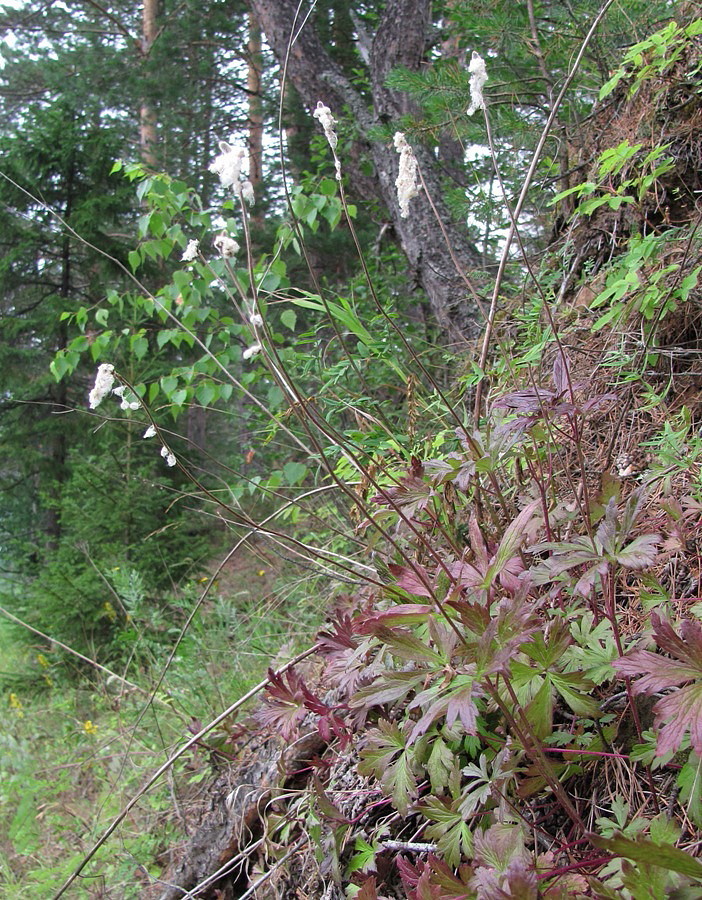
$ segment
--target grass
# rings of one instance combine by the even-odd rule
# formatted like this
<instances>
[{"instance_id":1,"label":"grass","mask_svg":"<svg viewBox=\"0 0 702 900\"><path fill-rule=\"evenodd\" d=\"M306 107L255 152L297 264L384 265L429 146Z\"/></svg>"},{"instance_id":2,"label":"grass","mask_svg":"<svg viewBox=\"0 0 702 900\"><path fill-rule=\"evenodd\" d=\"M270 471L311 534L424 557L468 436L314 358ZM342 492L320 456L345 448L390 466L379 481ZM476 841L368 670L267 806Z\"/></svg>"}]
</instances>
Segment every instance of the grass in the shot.
<instances>
[{"instance_id":1,"label":"grass","mask_svg":"<svg viewBox=\"0 0 702 900\"><path fill-rule=\"evenodd\" d=\"M13 900L19 896L50 897L143 782L190 735L189 724L209 718L260 680L271 661L286 643L291 653L313 635L320 619L302 588L306 581L292 579L289 565L248 550L222 572L214 592L181 645L155 702L143 716L147 695L133 690L120 693L119 682L91 672L76 683L71 659L58 660L47 646L28 644L20 630L0 618L0 690L5 726L0 734L0 899ZM210 777L217 754L204 750L187 753L170 777L141 800L113 840L102 849L88 877L73 885L71 897L141 897L149 877L162 871L166 851L185 838L182 810L196 803ZM165 661L169 644L156 645L154 622L146 619L133 623L138 642L156 656L151 670L126 670L124 675L148 691ZM200 585L193 584L177 600L177 604L191 603ZM210 747L223 745L229 732L224 728L211 737ZM287 565L283 587L279 577Z\"/></svg>"}]
</instances>

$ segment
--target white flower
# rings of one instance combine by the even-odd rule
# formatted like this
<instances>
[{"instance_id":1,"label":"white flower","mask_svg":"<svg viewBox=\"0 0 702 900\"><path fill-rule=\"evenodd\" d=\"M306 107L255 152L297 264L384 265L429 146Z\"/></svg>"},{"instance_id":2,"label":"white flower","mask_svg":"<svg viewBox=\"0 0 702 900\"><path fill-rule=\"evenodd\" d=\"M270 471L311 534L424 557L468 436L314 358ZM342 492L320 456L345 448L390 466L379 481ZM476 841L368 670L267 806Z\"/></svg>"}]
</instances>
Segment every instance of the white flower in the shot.
<instances>
[{"instance_id":1,"label":"white flower","mask_svg":"<svg viewBox=\"0 0 702 900\"><path fill-rule=\"evenodd\" d=\"M227 258L234 257L240 248L239 244L233 239L223 234L219 234L214 240L213 244L222 257Z\"/></svg>"},{"instance_id":2,"label":"white flower","mask_svg":"<svg viewBox=\"0 0 702 900\"><path fill-rule=\"evenodd\" d=\"M336 123L329 107L325 106L322 101L319 101L316 108L313 113L313 117L317 118L322 126L326 137L333 151L335 151L338 142L338 138L334 130Z\"/></svg>"},{"instance_id":3,"label":"white flower","mask_svg":"<svg viewBox=\"0 0 702 900\"><path fill-rule=\"evenodd\" d=\"M418 165L412 149L401 132L397 132L394 137L394 147L400 155L398 176L396 180L397 195L400 208L400 214L402 218L407 218L409 214L409 201L420 193L417 179Z\"/></svg>"},{"instance_id":4,"label":"white flower","mask_svg":"<svg viewBox=\"0 0 702 900\"><path fill-rule=\"evenodd\" d=\"M129 409L135 411L141 408L141 404L139 400L134 400L129 403L128 406Z\"/></svg>"},{"instance_id":5,"label":"white flower","mask_svg":"<svg viewBox=\"0 0 702 900\"><path fill-rule=\"evenodd\" d=\"M161 456L165 459L166 463L169 467L174 467L176 464L176 457L166 446L162 446L161 451Z\"/></svg>"},{"instance_id":6,"label":"white flower","mask_svg":"<svg viewBox=\"0 0 702 900\"><path fill-rule=\"evenodd\" d=\"M125 385L120 385L113 389L112 393L119 398L123 398L126 387Z\"/></svg>"},{"instance_id":7,"label":"white flower","mask_svg":"<svg viewBox=\"0 0 702 900\"><path fill-rule=\"evenodd\" d=\"M471 74L470 82L471 102L470 106L467 111L468 115L472 116L477 109L485 109L485 102L483 96L483 88L488 79L484 59L475 51L473 51L471 60L467 69Z\"/></svg>"},{"instance_id":8,"label":"white flower","mask_svg":"<svg viewBox=\"0 0 702 900\"><path fill-rule=\"evenodd\" d=\"M246 349L242 354L243 360L248 360L256 356L262 349L261 343L256 343Z\"/></svg>"},{"instance_id":9,"label":"white flower","mask_svg":"<svg viewBox=\"0 0 702 900\"><path fill-rule=\"evenodd\" d=\"M246 155L246 151L240 147L233 147L224 141L219 141L219 147L222 152L213 162L209 167L209 171L218 176L223 187L233 187L237 192L241 191L240 181L242 165Z\"/></svg>"},{"instance_id":10,"label":"white flower","mask_svg":"<svg viewBox=\"0 0 702 900\"><path fill-rule=\"evenodd\" d=\"M154 437L156 434L156 430L153 424L148 426L143 435L143 439L148 439Z\"/></svg>"},{"instance_id":11,"label":"white flower","mask_svg":"<svg viewBox=\"0 0 702 900\"><path fill-rule=\"evenodd\" d=\"M189 241L187 246L181 257L181 261L188 262L195 260L198 256L199 248L199 241L195 239Z\"/></svg>"},{"instance_id":12,"label":"white flower","mask_svg":"<svg viewBox=\"0 0 702 900\"><path fill-rule=\"evenodd\" d=\"M263 319L261 315L255 312L250 315L249 321L251 325L258 328L263 326Z\"/></svg>"},{"instance_id":13,"label":"white flower","mask_svg":"<svg viewBox=\"0 0 702 900\"><path fill-rule=\"evenodd\" d=\"M97 408L105 397L111 392L114 381L114 366L110 364L101 364L98 369L94 386L90 392L89 397L89 407L93 409Z\"/></svg>"},{"instance_id":14,"label":"white flower","mask_svg":"<svg viewBox=\"0 0 702 900\"><path fill-rule=\"evenodd\" d=\"M241 189L242 198L250 205L253 205L255 201L254 189L252 183L247 179L242 182Z\"/></svg>"}]
</instances>

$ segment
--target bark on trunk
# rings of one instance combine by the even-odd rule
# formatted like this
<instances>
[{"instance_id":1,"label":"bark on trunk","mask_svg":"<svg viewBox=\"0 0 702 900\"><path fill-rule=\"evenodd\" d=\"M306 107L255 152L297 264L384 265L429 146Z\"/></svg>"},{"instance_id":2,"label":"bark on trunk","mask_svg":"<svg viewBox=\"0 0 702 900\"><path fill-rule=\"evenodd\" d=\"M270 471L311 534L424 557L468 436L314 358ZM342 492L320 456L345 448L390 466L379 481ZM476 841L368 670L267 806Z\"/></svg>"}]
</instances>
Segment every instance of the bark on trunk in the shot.
<instances>
[{"instance_id":1,"label":"bark on trunk","mask_svg":"<svg viewBox=\"0 0 702 900\"><path fill-rule=\"evenodd\" d=\"M261 77L262 73L262 57L261 32L254 16L250 11L248 20L249 29L247 71L248 112L249 122L249 179L254 189L254 195L258 197L258 190L261 183L262 171L263 141L263 113ZM252 222L259 227L263 225L261 209L260 204L252 210Z\"/></svg>"},{"instance_id":2,"label":"bark on trunk","mask_svg":"<svg viewBox=\"0 0 702 900\"><path fill-rule=\"evenodd\" d=\"M456 270L455 258L463 272L480 265L480 253L467 240L465 228L452 222L441 196L440 172L437 160L428 150L415 143L414 149L436 214L424 193L411 201L409 218L401 218L396 196L395 181L398 169L398 157L392 144L370 139L371 128L391 122L411 111L407 95L388 89L385 84L389 71L400 64L414 71L420 68L425 51L430 14L430 0L389 0L382 14L370 53L371 107L322 45L311 18L301 29L302 17L296 17L297 0L249 0L249 4L281 66L289 52L287 76L311 112L321 99L337 117L343 115L345 108L355 119L364 144L341 161L343 171L350 179L352 190L363 199L381 199L387 208L401 246L409 262L411 274L427 293L434 318L449 340L475 336L478 329L477 310L463 278ZM374 173L370 176L361 171L360 160L369 156L374 163ZM444 226L447 241L438 223L436 213ZM298 35L289 49L291 34Z\"/></svg>"},{"instance_id":3,"label":"bark on trunk","mask_svg":"<svg viewBox=\"0 0 702 900\"><path fill-rule=\"evenodd\" d=\"M145 98L140 105L140 153L142 161L147 165L152 167L156 165L157 121L155 111L149 102ZM140 50L143 62L147 60L153 44L158 34L157 20L158 12L158 0L144 0L142 11L142 32Z\"/></svg>"}]
</instances>

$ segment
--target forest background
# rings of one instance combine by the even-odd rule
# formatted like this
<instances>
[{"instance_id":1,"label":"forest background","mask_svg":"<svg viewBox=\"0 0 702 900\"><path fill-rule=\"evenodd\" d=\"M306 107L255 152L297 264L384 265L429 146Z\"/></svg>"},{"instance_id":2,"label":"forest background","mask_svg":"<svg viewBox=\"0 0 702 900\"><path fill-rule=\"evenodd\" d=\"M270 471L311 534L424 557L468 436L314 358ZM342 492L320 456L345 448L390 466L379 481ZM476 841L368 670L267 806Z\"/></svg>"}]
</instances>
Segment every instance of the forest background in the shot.
<instances>
[{"instance_id":1,"label":"forest background","mask_svg":"<svg viewBox=\"0 0 702 900\"><path fill-rule=\"evenodd\" d=\"M297 885L314 877L289 868L301 820L319 880L345 896L496 896L485 879L527 896L689 896L701 879L695 859L702 805L696 694L682 716L680 734L666 732L672 712L638 710L635 696L689 683L696 691L702 675L697 542L700 505L698 160L695 132L700 108L698 4L619 2L31 2L2 8L0 91L0 669L5 726L0 734L0 895L143 897L193 836L212 778L234 762L250 721L245 707L203 732L267 673L320 641L316 636L330 611L324 672L273 680L256 726L291 737L311 713L326 747L360 747L357 772L438 856L396 864L381 838L396 835L383 819L362 826L316 779L301 808L279 815L269 855L248 854L228 875L227 897L277 868ZM405 215L396 188L400 130L413 149L421 177ZM525 833L538 818L513 813L549 793L541 819L548 834L531 856ZM97 405L88 401L99 364L114 366L118 391ZM658 673L643 646L678 655L689 668ZM247 148L242 179L225 181L221 155ZM577 798L604 781L600 805L588 820ZM154 791L131 801L179 747ZM476 81L475 51L485 59L489 81ZM330 107L335 140L317 102Z\"/></svg>"}]
</instances>

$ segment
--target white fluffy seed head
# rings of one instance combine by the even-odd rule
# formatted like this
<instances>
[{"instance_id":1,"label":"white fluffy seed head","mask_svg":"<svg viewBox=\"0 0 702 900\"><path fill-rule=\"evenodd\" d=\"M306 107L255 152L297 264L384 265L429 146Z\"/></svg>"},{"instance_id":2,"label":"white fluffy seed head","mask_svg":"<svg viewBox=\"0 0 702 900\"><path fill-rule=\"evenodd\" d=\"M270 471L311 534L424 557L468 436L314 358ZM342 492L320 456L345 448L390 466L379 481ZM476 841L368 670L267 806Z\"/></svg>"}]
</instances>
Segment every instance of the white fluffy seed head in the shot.
<instances>
[{"instance_id":1,"label":"white fluffy seed head","mask_svg":"<svg viewBox=\"0 0 702 900\"><path fill-rule=\"evenodd\" d=\"M89 407L93 409L97 408L105 397L109 395L112 389L114 382L114 366L110 364L101 364L98 369L94 386L90 392L89 397Z\"/></svg>"},{"instance_id":2,"label":"white fluffy seed head","mask_svg":"<svg viewBox=\"0 0 702 900\"><path fill-rule=\"evenodd\" d=\"M313 117L317 119L321 124L328 142L332 150L335 151L338 143L338 138L334 130L336 122L331 112L330 108L325 105L322 101L318 101L316 109L313 112Z\"/></svg>"},{"instance_id":3,"label":"white fluffy seed head","mask_svg":"<svg viewBox=\"0 0 702 900\"><path fill-rule=\"evenodd\" d=\"M169 467L174 467L176 464L176 457L166 446L162 446L161 451L161 456L165 459L166 463Z\"/></svg>"},{"instance_id":4,"label":"white fluffy seed head","mask_svg":"<svg viewBox=\"0 0 702 900\"><path fill-rule=\"evenodd\" d=\"M486 108L483 96L483 88L488 79L484 59L474 50L468 68L471 75L470 81L471 103L466 113L472 116L477 109L484 109Z\"/></svg>"},{"instance_id":5,"label":"white fluffy seed head","mask_svg":"<svg viewBox=\"0 0 702 900\"><path fill-rule=\"evenodd\" d=\"M247 179L242 182L241 188L241 192L243 200L250 206L254 204L255 200L254 188L250 180Z\"/></svg>"},{"instance_id":6,"label":"white fluffy seed head","mask_svg":"<svg viewBox=\"0 0 702 900\"><path fill-rule=\"evenodd\" d=\"M199 241L194 239L189 241L187 246L181 257L181 261L188 262L195 260L198 256L199 250Z\"/></svg>"},{"instance_id":7,"label":"white fluffy seed head","mask_svg":"<svg viewBox=\"0 0 702 900\"><path fill-rule=\"evenodd\" d=\"M223 258L230 258L234 257L240 248L239 244L233 239L224 234L219 234L214 240L213 245Z\"/></svg>"},{"instance_id":8,"label":"white fluffy seed head","mask_svg":"<svg viewBox=\"0 0 702 900\"><path fill-rule=\"evenodd\" d=\"M243 352L242 357L244 361L249 360L257 355L261 351L262 347L260 343L255 343L249 347Z\"/></svg>"},{"instance_id":9,"label":"white fluffy seed head","mask_svg":"<svg viewBox=\"0 0 702 900\"><path fill-rule=\"evenodd\" d=\"M209 167L209 171L218 176L223 187L232 187L238 192L242 191L240 183L242 166L247 154L243 148L229 145L226 141L219 141L220 154L215 159Z\"/></svg>"}]
</instances>

